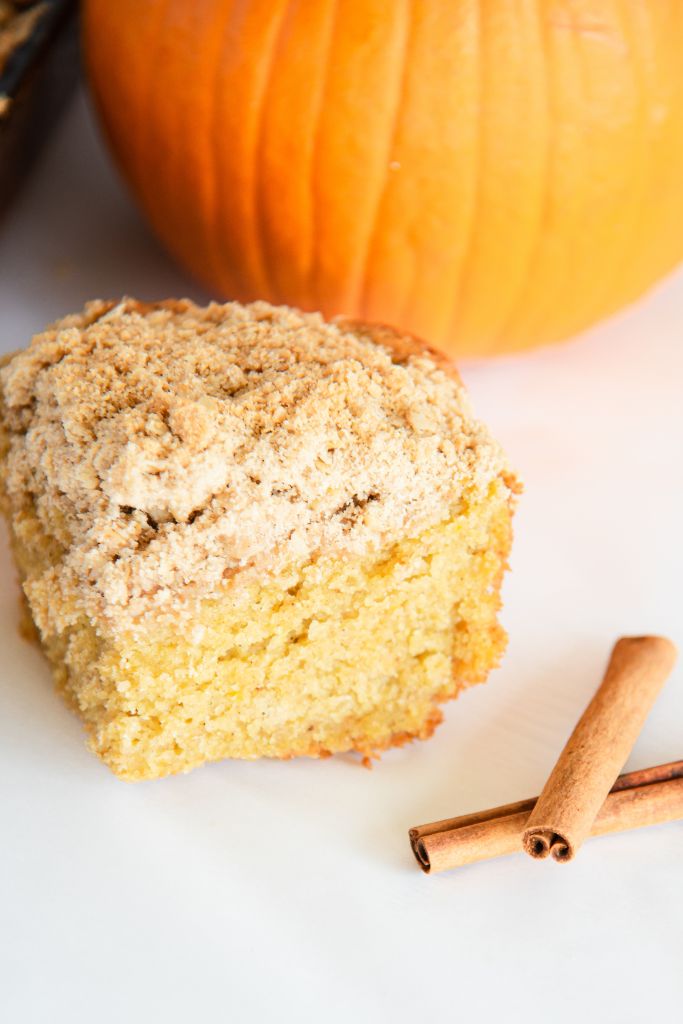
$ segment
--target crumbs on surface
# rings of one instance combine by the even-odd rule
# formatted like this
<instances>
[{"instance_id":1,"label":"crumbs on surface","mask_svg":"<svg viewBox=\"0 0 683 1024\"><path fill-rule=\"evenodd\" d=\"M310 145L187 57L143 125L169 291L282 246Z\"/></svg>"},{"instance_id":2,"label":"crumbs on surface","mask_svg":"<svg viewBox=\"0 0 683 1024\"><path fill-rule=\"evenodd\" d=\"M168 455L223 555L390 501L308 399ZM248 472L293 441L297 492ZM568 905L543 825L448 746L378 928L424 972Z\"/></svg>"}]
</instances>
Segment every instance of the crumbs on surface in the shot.
<instances>
[{"instance_id":1,"label":"crumbs on surface","mask_svg":"<svg viewBox=\"0 0 683 1024\"><path fill-rule=\"evenodd\" d=\"M38 336L0 372L8 450L3 475L10 516L30 510L63 551L60 561L28 585L41 629L58 629L85 613L102 632L118 633L192 613L197 601L233 585L244 570L267 573L325 552L362 552L390 542L445 517L465 494L483 495L493 479L507 474L506 460L486 429L473 418L458 375L438 356L389 330L339 322L264 303L197 306L188 301L146 304L126 299L117 305L95 301Z\"/></svg>"}]
</instances>

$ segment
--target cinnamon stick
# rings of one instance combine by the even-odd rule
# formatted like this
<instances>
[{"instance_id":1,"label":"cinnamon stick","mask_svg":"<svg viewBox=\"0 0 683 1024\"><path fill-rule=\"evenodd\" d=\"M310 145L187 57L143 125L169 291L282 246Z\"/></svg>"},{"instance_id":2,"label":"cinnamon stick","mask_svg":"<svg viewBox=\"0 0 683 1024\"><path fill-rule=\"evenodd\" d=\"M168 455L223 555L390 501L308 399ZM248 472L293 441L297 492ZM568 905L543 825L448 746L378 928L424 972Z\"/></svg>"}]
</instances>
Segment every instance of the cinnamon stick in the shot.
<instances>
[{"instance_id":1,"label":"cinnamon stick","mask_svg":"<svg viewBox=\"0 0 683 1024\"><path fill-rule=\"evenodd\" d=\"M411 829L409 834L412 848L419 865L427 873L434 873L490 858L520 852L522 837L530 814L536 805L537 797L475 813L444 820ZM683 760L624 774L617 779L592 825L590 835L595 836L683 818Z\"/></svg>"},{"instance_id":2,"label":"cinnamon stick","mask_svg":"<svg viewBox=\"0 0 683 1024\"><path fill-rule=\"evenodd\" d=\"M650 709L672 669L676 658L676 648L667 638L654 636L620 638L615 645L602 683L573 731L527 821L522 840L525 851L534 858L553 857L557 862L569 861L589 834L596 817L630 752Z\"/></svg>"}]
</instances>

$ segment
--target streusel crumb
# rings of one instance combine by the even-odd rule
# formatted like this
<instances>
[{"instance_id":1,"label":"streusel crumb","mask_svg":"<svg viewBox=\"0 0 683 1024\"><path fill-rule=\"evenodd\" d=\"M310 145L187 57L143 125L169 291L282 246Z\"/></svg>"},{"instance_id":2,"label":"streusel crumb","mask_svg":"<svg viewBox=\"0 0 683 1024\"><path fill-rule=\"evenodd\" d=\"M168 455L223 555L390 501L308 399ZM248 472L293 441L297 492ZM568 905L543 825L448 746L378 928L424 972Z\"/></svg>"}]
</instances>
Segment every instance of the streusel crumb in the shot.
<instances>
[{"instance_id":1,"label":"streusel crumb","mask_svg":"<svg viewBox=\"0 0 683 1024\"><path fill-rule=\"evenodd\" d=\"M151 617L193 615L197 601L217 591L245 568L274 570L318 552L360 552L396 541L409 525L416 530L443 518L466 486L480 496L505 467L503 456L485 428L473 418L457 374L416 346L399 352L318 316L260 303L198 306L186 301L147 306L128 299L118 304L92 302L82 314L67 317L39 336L1 372L10 441L5 485L11 502L34 499L42 527L64 547L64 558L43 581L32 582L37 620L42 630L60 630L84 613L112 633L148 627ZM49 598L56 588L64 599L59 607Z\"/></svg>"}]
</instances>

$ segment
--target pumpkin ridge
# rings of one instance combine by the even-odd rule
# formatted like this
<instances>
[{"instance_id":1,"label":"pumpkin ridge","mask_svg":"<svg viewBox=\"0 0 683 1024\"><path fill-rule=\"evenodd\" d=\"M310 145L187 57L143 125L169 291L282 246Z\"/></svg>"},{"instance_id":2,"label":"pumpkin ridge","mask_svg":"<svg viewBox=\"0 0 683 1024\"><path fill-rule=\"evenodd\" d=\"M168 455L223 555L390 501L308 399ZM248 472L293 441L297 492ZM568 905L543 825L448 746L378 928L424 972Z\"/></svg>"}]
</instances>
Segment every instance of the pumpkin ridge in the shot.
<instances>
[{"instance_id":1,"label":"pumpkin ridge","mask_svg":"<svg viewBox=\"0 0 683 1024\"><path fill-rule=\"evenodd\" d=\"M507 330L511 333L525 338L533 336L537 323L546 323L554 316L554 311L561 302L562 292L574 261L574 236L564 240L564 260L555 270L550 284L539 289L538 277L547 259L548 235L553 233L553 206L557 204L557 195L562 186L559 171L562 158L562 133L565 123L567 106L572 102L572 92L568 85L568 70L558 76L557 69L562 65L557 55L551 62L553 68L552 83L553 108L552 143L548 173L548 203L545 222L541 233L537 258L529 276L528 288L522 295L508 321ZM571 32L562 37L571 41L573 83L585 104L586 85L577 33ZM545 20L549 51L554 47L547 30L549 24L556 33L559 24ZM585 194L585 182L580 191ZM580 208L578 197L575 205Z\"/></svg>"},{"instance_id":2,"label":"pumpkin ridge","mask_svg":"<svg viewBox=\"0 0 683 1024\"><path fill-rule=\"evenodd\" d=\"M280 301L272 268L270 264L264 204L260 200L262 185L265 175L264 167L265 137L265 112L269 93L272 88L276 57L282 46L284 34L294 6L293 0L285 0L278 26L273 35L273 43L267 55L259 106L259 113L255 133L255 155L253 175L252 220L253 218L255 250L259 255L263 274L264 288L263 297L270 301Z\"/></svg>"},{"instance_id":3,"label":"pumpkin ridge","mask_svg":"<svg viewBox=\"0 0 683 1024\"><path fill-rule=\"evenodd\" d=\"M599 89L595 83L595 76L592 58L592 45L596 36L609 38L609 12L613 11L617 21L619 10L619 0L613 0L604 16L607 26L599 20L595 23L589 22L584 26L580 17L578 27L574 29L580 54L583 79L585 83L589 110L599 97ZM567 309L562 328L565 334L570 334L580 329L590 318L589 311L599 307L601 294L605 294L609 268L614 262L619 253L613 246L608 258L602 261L598 274L591 277L591 289L588 293L584 287L583 301L578 309ZM586 183L582 194L590 199L590 184ZM587 223L588 218L584 207L582 219L583 224ZM623 44L623 26L619 24L620 40ZM623 61L620 70L623 78Z\"/></svg>"},{"instance_id":4,"label":"pumpkin ridge","mask_svg":"<svg viewBox=\"0 0 683 1024\"><path fill-rule=\"evenodd\" d=\"M667 71L671 73L671 53L664 60L658 59L662 45L660 35L662 30L656 19L664 20L666 39L677 41L669 46L675 50L675 74L666 83L669 87L664 101L666 106L666 129L661 129L661 134L652 136L649 148L651 153L657 152L657 158L652 165L650 185L659 202L663 201L658 187L661 173L662 156L660 150L667 148L666 166L679 168L683 160L683 86L680 75L680 47L677 43L683 33L683 6L676 0L662 1L661 6L648 6L648 16L652 31L653 55L651 63L654 95L662 102L661 91L666 82L657 81L660 75L664 78ZM666 209L668 225L676 224L677 230L668 229L665 243L659 238L653 222L648 220L648 247L639 246L633 260L634 270L625 285L630 300L636 297L674 267L680 258L680 242L683 220L683 191L680 187L680 172L675 192L675 205L672 210L672 198L670 186L660 209ZM672 133L672 123L678 128ZM675 142L673 148L671 142L672 134Z\"/></svg>"},{"instance_id":5,"label":"pumpkin ridge","mask_svg":"<svg viewBox=\"0 0 683 1024\"><path fill-rule=\"evenodd\" d=\"M218 190L217 174L219 163L217 152L219 120L219 106L218 101L221 72L221 59L231 19L232 13L229 9L220 26L216 52L215 64L212 69L207 63L206 75L212 86L208 91L209 100L207 121L211 128L205 135L207 153L209 157L206 162L207 172L207 226L217 220ZM204 231L210 263L216 268L216 275L224 285L225 276L221 269L222 246L216 232L209 229ZM233 261L228 259L230 276L235 279ZM210 35L214 35L214 24L209 22Z\"/></svg>"},{"instance_id":6,"label":"pumpkin ridge","mask_svg":"<svg viewBox=\"0 0 683 1024\"><path fill-rule=\"evenodd\" d=\"M456 240L449 261L452 265L451 274L438 267L439 287L435 296L429 284L435 270L424 257L419 239L422 211L413 211L407 233L411 237L410 290L402 289L401 308L405 311L406 325L416 331L420 332L420 317L415 316L414 309L425 309L424 294L430 294L430 315L433 326L429 336L435 343L448 344L448 326L453 318L453 294L460 278L465 252L458 234L452 236ZM467 72L464 73L465 83L463 87L462 51L470 55L474 47L468 44L469 34L477 35L477 4L469 3L465 8L464 17L456 18L454 8L449 9L450 23L447 28L437 18L430 22L422 8L423 19L418 23L424 32L426 42L436 29L436 39L447 38L456 57L451 59L451 90L467 92ZM462 204L462 183L466 176L473 183L472 167L469 174L463 175L462 142L460 135L460 115L449 105L449 124L443 126L443 138L450 140L450 145L461 152L460 164L451 168L451 179L444 189L450 193L447 219L452 220L454 214L459 218L459 208ZM469 111L466 98L462 130L465 137L468 132ZM474 187L464 204L469 213L473 210L474 192ZM474 63L479 58L475 52ZM425 53L425 42L421 50ZM435 187L432 181L430 191Z\"/></svg>"},{"instance_id":7,"label":"pumpkin ridge","mask_svg":"<svg viewBox=\"0 0 683 1024\"><path fill-rule=\"evenodd\" d=\"M166 196L173 191L177 168L181 161L181 147L180 124L178 116L178 108L176 104L167 105L158 103L159 92L163 92L163 84L160 89L159 77L155 75L148 98L149 119L153 127L148 129L147 134L150 138L152 151L156 151L159 137L163 139L163 161L157 160L159 172L156 184L156 203L166 206L168 202ZM169 62L176 63L176 50L167 37L163 37L166 42L166 47L158 47L158 56L154 63ZM163 22L175 21L179 0L168 0L163 10Z\"/></svg>"},{"instance_id":8,"label":"pumpkin ridge","mask_svg":"<svg viewBox=\"0 0 683 1024\"><path fill-rule=\"evenodd\" d=\"M304 264L306 268L302 291L305 300L303 304L305 308L315 307L316 303L312 297L313 291L313 280L315 269L315 249L318 228L316 214L317 207L315 182L316 172L316 156L318 152L326 94L330 76L330 57L340 10L340 0L332 0L331 12L329 20L330 28L323 57L325 71L323 76L315 118L312 124L311 160L309 166L310 215L309 221L310 231L307 240L307 249Z\"/></svg>"},{"instance_id":9,"label":"pumpkin ridge","mask_svg":"<svg viewBox=\"0 0 683 1024\"><path fill-rule=\"evenodd\" d=\"M154 84L154 74L158 58L162 52L164 41L164 34L159 30L165 22L167 13L172 0L161 0L155 11L157 16L155 25L156 31L151 33L151 38L155 40L154 57L145 64L146 73L138 87L143 97L139 104L139 113L135 127L132 153L131 166L135 168L134 173L136 181L144 182L144 169L148 164L150 137L150 133L147 126Z\"/></svg>"},{"instance_id":10,"label":"pumpkin ridge","mask_svg":"<svg viewBox=\"0 0 683 1024\"><path fill-rule=\"evenodd\" d=\"M538 25L538 33L541 44L539 48L543 55L544 79L544 92L546 103L546 138L543 183L543 195L541 201L540 212L534 245L530 247L526 268L518 286L517 293L490 342L488 350L494 348L497 343L504 343L511 325L515 322L520 305L523 305L529 291L533 286L536 269L543 249L543 239L547 224L550 207L553 156L555 151L555 134L554 127L556 123L555 84L548 37L547 22L543 10L543 0L536 0L534 10Z\"/></svg>"},{"instance_id":11,"label":"pumpkin ridge","mask_svg":"<svg viewBox=\"0 0 683 1024\"><path fill-rule=\"evenodd\" d=\"M271 300L271 290L266 255L262 242L258 201L259 167L262 161L261 144L265 106L265 99L267 95L283 22L287 12L291 6L291 0L283 0L278 16L277 23L272 31L270 44L265 55L265 63L260 78L260 86L255 103L257 112L253 135L254 139L251 156L252 165L250 178L251 184L248 199L249 211L248 220L255 263L256 277L260 279L258 287L260 298Z\"/></svg>"},{"instance_id":12,"label":"pumpkin ridge","mask_svg":"<svg viewBox=\"0 0 683 1024\"><path fill-rule=\"evenodd\" d=\"M374 212L367 235L365 247L365 254L352 291L354 303L364 317L368 316L368 300L367 291L369 266L376 234L381 220L382 206L389 180L388 170L396 142L398 127L402 113L407 81L409 63L408 58L414 13L413 0L404 0L402 7L403 15L402 52L400 64L401 69L397 79L396 98L391 125L387 133L387 153L381 182L378 189Z\"/></svg>"},{"instance_id":13,"label":"pumpkin ridge","mask_svg":"<svg viewBox=\"0 0 683 1024\"><path fill-rule=\"evenodd\" d=\"M467 231L467 239L460 264L458 279L455 285L452 302L452 311L448 321L447 337L458 336L459 324L462 319L462 305L467 283L469 267L473 254L482 193L481 183L483 168L484 144L484 121L482 113L485 108L484 97L485 87L484 40L484 14L481 3L475 5L477 12L477 28L475 33L477 42L477 73L478 95L477 140L473 177L475 188Z\"/></svg>"},{"instance_id":14,"label":"pumpkin ridge","mask_svg":"<svg viewBox=\"0 0 683 1024\"><path fill-rule=\"evenodd\" d=\"M332 39L333 0L320 0L314 5L292 4L287 19L287 32L276 58L271 87L265 102L264 132L265 140L259 185L259 204L262 208L262 238L269 262L273 294L293 305L301 306L306 303L302 291L311 261L311 221L313 198L311 187L311 165L314 155L314 127L320 112L326 65L321 56L330 50Z\"/></svg>"},{"instance_id":15,"label":"pumpkin ridge","mask_svg":"<svg viewBox=\"0 0 683 1024\"><path fill-rule=\"evenodd\" d=\"M631 28L629 14L629 5L624 4L623 0L618 0L617 9L620 14L621 27L631 60L626 62L634 77L634 92L637 99L637 117L639 146L635 147L639 163L640 172L638 176L638 201L632 200L636 208L632 221L628 240L611 264L611 272L606 273L604 284L594 305L586 310L586 319L590 320L598 312L609 304L609 295L618 289L620 280L626 278L624 272L629 262L633 260L635 250L631 244L640 239L644 203L645 181L651 177L650 162L650 148L646 143L643 112L644 78L641 66L642 57L638 52L638 39L642 37Z\"/></svg>"},{"instance_id":16,"label":"pumpkin ridge","mask_svg":"<svg viewBox=\"0 0 683 1024\"><path fill-rule=\"evenodd\" d=\"M231 90L231 77L228 61L224 69L224 59L233 51L235 38L240 37L239 45L246 45L256 30L249 19L250 5L231 2L217 6L228 9L228 17L223 26L221 46L218 50L215 125L212 133L217 194L217 209L214 231L221 266L230 268L235 278L235 298L244 299L263 297L264 276L255 228L254 170L256 163L256 137L262 94L264 62L260 60L249 82L252 86L251 117L249 108L242 106L240 112L244 111L237 136L227 134L223 118L228 121L230 104L234 110L235 96ZM282 0L278 9L272 3L266 12L265 27L260 27L259 44L264 43L261 53L270 52L273 38L277 31L276 15L287 0ZM234 172L236 159L240 160L239 169L241 177L235 189Z\"/></svg>"}]
</instances>

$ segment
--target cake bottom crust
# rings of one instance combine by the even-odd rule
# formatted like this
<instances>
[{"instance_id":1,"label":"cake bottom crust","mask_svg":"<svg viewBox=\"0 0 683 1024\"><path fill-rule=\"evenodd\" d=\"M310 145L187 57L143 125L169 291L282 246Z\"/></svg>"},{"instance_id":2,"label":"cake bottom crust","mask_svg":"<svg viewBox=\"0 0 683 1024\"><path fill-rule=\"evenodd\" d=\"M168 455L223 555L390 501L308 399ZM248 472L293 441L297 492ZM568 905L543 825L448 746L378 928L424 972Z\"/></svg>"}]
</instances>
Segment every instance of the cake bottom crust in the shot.
<instances>
[{"instance_id":1,"label":"cake bottom crust","mask_svg":"<svg viewBox=\"0 0 683 1024\"><path fill-rule=\"evenodd\" d=\"M85 619L57 636L42 637L42 645L53 667L58 689L83 720L90 746L118 776L128 780L150 779L192 769L204 762L226 758L324 756L343 751L357 751L367 762L387 748L430 736L443 717L438 704L457 695L463 687L484 680L503 652L506 636L497 622L500 585L511 541L509 495L497 482L485 501L460 507L452 517L382 551L360 557L322 557L241 589L227 589L223 597L204 601L189 636L167 630L139 638L103 639ZM33 523L31 547L15 551L24 577L35 576L41 546Z\"/></svg>"}]
</instances>

